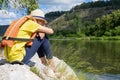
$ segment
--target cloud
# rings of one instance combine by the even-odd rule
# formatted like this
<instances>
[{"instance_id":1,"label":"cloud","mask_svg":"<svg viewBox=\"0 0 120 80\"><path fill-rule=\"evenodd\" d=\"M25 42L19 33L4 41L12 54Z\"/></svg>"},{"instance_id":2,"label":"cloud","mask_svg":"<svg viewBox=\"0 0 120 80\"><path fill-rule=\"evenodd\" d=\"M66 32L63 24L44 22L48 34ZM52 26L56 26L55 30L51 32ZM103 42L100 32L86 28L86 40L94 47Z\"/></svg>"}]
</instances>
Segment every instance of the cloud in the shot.
<instances>
[{"instance_id":1,"label":"cloud","mask_svg":"<svg viewBox=\"0 0 120 80\"><path fill-rule=\"evenodd\" d=\"M41 9L46 13L53 11L65 11L69 10L74 7L74 6L79 5L84 2L87 1L98 1L96 0L39 0L39 4ZM0 25L8 24L12 23L10 22L13 21L13 20L22 16L22 13L24 15L25 14L25 10L20 10L16 12L15 8L14 10L12 6L15 0L9 0L10 2L9 6L11 7L9 11L9 12L5 10L0 10Z\"/></svg>"},{"instance_id":2,"label":"cloud","mask_svg":"<svg viewBox=\"0 0 120 80\"><path fill-rule=\"evenodd\" d=\"M77 3L85 0L50 0L52 1L48 0L39 0L39 3L42 4L48 4L46 5L51 4L51 5L55 4L53 5L58 4L70 4Z\"/></svg>"},{"instance_id":3,"label":"cloud","mask_svg":"<svg viewBox=\"0 0 120 80\"><path fill-rule=\"evenodd\" d=\"M13 12L9 12L5 10L0 10L0 18L16 18L16 16Z\"/></svg>"},{"instance_id":4,"label":"cloud","mask_svg":"<svg viewBox=\"0 0 120 80\"><path fill-rule=\"evenodd\" d=\"M92 0L94 2L99 0Z\"/></svg>"},{"instance_id":5,"label":"cloud","mask_svg":"<svg viewBox=\"0 0 120 80\"><path fill-rule=\"evenodd\" d=\"M16 18L16 14L13 12L9 12L5 10L0 10L0 25L4 25L12 23L10 22L12 21Z\"/></svg>"},{"instance_id":6,"label":"cloud","mask_svg":"<svg viewBox=\"0 0 120 80\"><path fill-rule=\"evenodd\" d=\"M84 2L89 2L93 1L94 2L99 0L38 0L40 5L40 8L46 13L53 11L65 11L69 10L75 6L78 5L82 4Z\"/></svg>"},{"instance_id":7,"label":"cloud","mask_svg":"<svg viewBox=\"0 0 120 80\"><path fill-rule=\"evenodd\" d=\"M85 1L83 0L50 0L52 1L48 0L39 0L40 7L45 13L53 11L63 11L70 10L73 6L78 5L79 5Z\"/></svg>"}]
</instances>

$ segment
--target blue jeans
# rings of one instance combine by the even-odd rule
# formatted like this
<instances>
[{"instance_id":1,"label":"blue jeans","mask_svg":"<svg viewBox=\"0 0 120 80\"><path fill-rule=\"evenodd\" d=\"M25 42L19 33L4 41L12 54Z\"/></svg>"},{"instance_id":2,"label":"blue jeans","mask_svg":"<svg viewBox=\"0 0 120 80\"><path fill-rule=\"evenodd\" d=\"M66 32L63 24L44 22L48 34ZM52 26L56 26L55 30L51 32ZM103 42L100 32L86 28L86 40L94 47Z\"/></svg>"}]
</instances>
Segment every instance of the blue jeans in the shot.
<instances>
[{"instance_id":1,"label":"blue jeans","mask_svg":"<svg viewBox=\"0 0 120 80\"><path fill-rule=\"evenodd\" d=\"M33 42L32 46L28 46L30 47L26 46L25 48L26 52L26 54L22 62L26 64L30 61L29 60L35 55L36 51L39 57L40 58L46 56L47 59L52 59L53 57L52 51L50 45L49 39L46 37L44 39L40 39L40 37L35 37L34 41Z\"/></svg>"}]
</instances>

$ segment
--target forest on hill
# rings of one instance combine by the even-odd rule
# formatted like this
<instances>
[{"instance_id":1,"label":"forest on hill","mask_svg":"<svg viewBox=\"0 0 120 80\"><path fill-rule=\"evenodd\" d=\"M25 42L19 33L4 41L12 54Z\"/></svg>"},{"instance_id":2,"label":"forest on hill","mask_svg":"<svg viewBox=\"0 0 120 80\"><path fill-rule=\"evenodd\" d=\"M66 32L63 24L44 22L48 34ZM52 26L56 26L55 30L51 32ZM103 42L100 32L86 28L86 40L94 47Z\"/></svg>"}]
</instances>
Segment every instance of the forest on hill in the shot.
<instances>
[{"instance_id":1,"label":"forest on hill","mask_svg":"<svg viewBox=\"0 0 120 80\"><path fill-rule=\"evenodd\" d=\"M52 16L56 15L56 13L57 12L53 12L52 15L48 13L46 17L49 18L49 17L51 18L53 17L48 25L49 26L50 26L55 30L55 34L51 36L54 37L58 37L56 36L65 37L75 37L92 36L100 37L105 36L119 36L120 34L120 22L119 24L120 18L120 0L111 0L105 1L100 0L100 1L84 3L80 5L78 5L74 7L69 11L64 12L58 11L57 13L61 13L56 18Z\"/></svg>"}]
</instances>

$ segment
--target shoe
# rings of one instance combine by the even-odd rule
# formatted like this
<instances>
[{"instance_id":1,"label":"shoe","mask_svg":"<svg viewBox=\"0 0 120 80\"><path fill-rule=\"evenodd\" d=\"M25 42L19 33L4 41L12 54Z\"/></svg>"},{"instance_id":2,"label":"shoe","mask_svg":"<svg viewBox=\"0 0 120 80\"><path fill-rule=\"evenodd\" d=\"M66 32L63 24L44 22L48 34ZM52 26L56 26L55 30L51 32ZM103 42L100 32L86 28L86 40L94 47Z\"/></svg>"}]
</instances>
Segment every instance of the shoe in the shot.
<instances>
[{"instance_id":1,"label":"shoe","mask_svg":"<svg viewBox=\"0 0 120 80\"><path fill-rule=\"evenodd\" d=\"M14 61L9 64L15 65L14 64L24 65L24 63L20 61Z\"/></svg>"},{"instance_id":2,"label":"shoe","mask_svg":"<svg viewBox=\"0 0 120 80\"><path fill-rule=\"evenodd\" d=\"M6 59L1 59L0 61L0 65L4 65L5 64L10 62L6 61Z\"/></svg>"},{"instance_id":3,"label":"shoe","mask_svg":"<svg viewBox=\"0 0 120 80\"><path fill-rule=\"evenodd\" d=\"M29 61L25 64L28 65L30 67L31 67L35 66L35 62Z\"/></svg>"}]
</instances>

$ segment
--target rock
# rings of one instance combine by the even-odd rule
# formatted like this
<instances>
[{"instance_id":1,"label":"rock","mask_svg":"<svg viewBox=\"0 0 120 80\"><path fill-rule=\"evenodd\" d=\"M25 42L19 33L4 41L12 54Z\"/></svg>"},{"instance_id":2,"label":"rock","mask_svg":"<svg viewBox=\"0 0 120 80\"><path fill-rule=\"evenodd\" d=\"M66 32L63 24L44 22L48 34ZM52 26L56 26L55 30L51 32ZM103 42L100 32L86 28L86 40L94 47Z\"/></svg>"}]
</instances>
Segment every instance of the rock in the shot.
<instances>
[{"instance_id":1,"label":"rock","mask_svg":"<svg viewBox=\"0 0 120 80\"><path fill-rule=\"evenodd\" d=\"M4 64L6 65L1 65L0 68L0 80L42 80L42 79L32 72L30 71L29 67L28 67L24 65L20 65L16 64L18 65Z\"/></svg>"},{"instance_id":2,"label":"rock","mask_svg":"<svg viewBox=\"0 0 120 80\"><path fill-rule=\"evenodd\" d=\"M40 71L40 72L43 76L45 80L54 80L54 79L57 80L55 79L62 80L79 80L75 73L74 72L70 67L70 66L66 64L63 60L58 59L57 57L53 57L55 64L56 72L55 73L53 72L52 71L49 67L45 66L41 63L39 58L38 58L36 54L32 59L32 61L33 61L37 64L35 65ZM47 70L49 74L48 73L46 78L45 74L46 75L46 70ZM50 75L52 78L52 79L50 79Z\"/></svg>"},{"instance_id":3,"label":"rock","mask_svg":"<svg viewBox=\"0 0 120 80\"><path fill-rule=\"evenodd\" d=\"M55 64L56 70L56 72L53 72L52 69L47 66L43 65L37 55L36 55L30 60L36 63L35 66L35 67L38 71L39 72L39 76L31 71L30 69L31 68L26 65L20 65L18 64L12 65L8 63L4 64L5 65L0 65L0 80L79 80L73 70L62 60L60 60L56 57L54 57ZM0 62L1 61L5 62L6 61L2 58L4 57L0 58Z\"/></svg>"}]
</instances>

